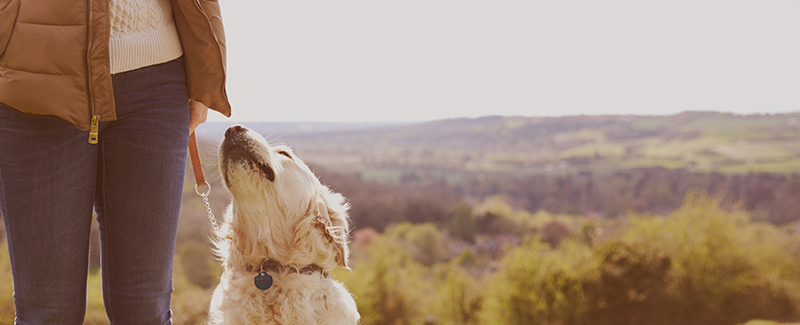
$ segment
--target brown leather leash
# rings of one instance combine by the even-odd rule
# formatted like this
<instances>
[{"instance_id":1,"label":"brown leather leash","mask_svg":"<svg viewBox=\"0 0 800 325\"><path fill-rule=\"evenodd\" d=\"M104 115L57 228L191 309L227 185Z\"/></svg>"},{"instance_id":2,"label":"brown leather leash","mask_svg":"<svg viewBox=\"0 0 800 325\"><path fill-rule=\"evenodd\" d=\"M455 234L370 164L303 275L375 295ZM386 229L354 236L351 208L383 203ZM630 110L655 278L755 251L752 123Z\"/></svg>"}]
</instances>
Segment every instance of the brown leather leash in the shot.
<instances>
[{"instance_id":1,"label":"brown leather leash","mask_svg":"<svg viewBox=\"0 0 800 325\"><path fill-rule=\"evenodd\" d=\"M206 183L199 156L196 139L195 132L192 132L189 139L189 151L193 169L196 182L195 188L208 185L207 181Z\"/></svg>"},{"instance_id":2,"label":"brown leather leash","mask_svg":"<svg viewBox=\"0 0 800 325\"><path fill-rule=\"evenodd\" d=\"M195 133L193 131L189 138L189 152L195 178L196 182L194 187L197 194L202 197L207 210L209 220L213 229L215 230L219 229L218 223L213 213L208 200L208 197L211 191L211 186L205 179L198 151ZM201 193L200 188L203 187L207 187L207 190Z\"/></svg>"}]
</instances>

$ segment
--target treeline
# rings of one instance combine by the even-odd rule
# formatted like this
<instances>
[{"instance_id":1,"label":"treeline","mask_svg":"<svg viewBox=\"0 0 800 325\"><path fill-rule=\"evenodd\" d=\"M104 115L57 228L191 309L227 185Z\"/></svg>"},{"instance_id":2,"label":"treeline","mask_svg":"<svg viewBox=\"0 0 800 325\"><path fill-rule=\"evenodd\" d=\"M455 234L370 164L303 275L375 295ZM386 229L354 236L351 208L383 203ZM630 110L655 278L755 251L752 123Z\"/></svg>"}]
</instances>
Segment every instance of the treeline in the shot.
<instances>
[{"instance_id":1,"label":"treeline","mask_svg":"<svg viewBox=\"0 0 800 325\"><path fill-rule=\"evenodd\" d=\"M469 196L483 196L502 193L510 197L515 205L530 211L544 210L553 213L563 213L577 215L596 215L603 218L615 218L628 212L666 214L678 208L688 193L699 192L722 198L723 204L735 205L752 212L757 220L764 220L779 225L786 224L800 219L800 173L790 175L761 173L740 174L694 173L684 169L672 170L660 167L625 170L609 174L580 173L558 176L538 175L515 179L479 181L475 180L463 186L456 186L456 191Z\"/></svg>"},{"instance_id":2,"label":"treeline","mask_svg":"<svg viewBox=\"0 0 800 325\"><path fill-rule=\"evenodd\" d=\"M700 195L688 197L686 203L666 217L633 216L614 225L615 230L604 235L595 230L605 227L596 220L584 220L593 230L590 236L575 230L558 244L543 243L540 236L524 236L520 246L507 246L502 258L497 260L467 247L457 253L447 251L453 246L447 234L432 224L401 223L387 228L383 235L363 228L354 234L353 272L339 271L335 275L344 281L355 296L364 324L433 324L651 325L672 324L723 325L742 324L754 319L794 321L800 317L800 241L796 238L798 228L751 222L746 212L721 208L720 201Z\"/></svg>"},{"instance_id":3,"label":"treeline","mask_svg":"<svg viewBox=\"0 0 800 325\"><path fill-rule=\"evenodd\" d=\"M781 225L800 220L800 173L790 175L761 173L744 174L694 173L684 169L673 170L658 167L625 170L607 174L594 174L587 172L560 174L542 174L519 177L499 175L476 176L451 185L442 178L421 173L403 175L400 184L382 184L363 181L357 174L351 175L319 172L324 182L343 194L352 202L351 216L356 228L367 227L382 230L389 225L400 222L432 222L438 225L446 225L450 220L450 212L459 201L474 205L491 196L503 195L511 206L533 212L541 210L551 213L607 218L616 218L629 212L665 215L678 208L688 193L698 192L721 198L723 204L738 207L751 213L754 219Z\"/></svg>"}]
</instances>

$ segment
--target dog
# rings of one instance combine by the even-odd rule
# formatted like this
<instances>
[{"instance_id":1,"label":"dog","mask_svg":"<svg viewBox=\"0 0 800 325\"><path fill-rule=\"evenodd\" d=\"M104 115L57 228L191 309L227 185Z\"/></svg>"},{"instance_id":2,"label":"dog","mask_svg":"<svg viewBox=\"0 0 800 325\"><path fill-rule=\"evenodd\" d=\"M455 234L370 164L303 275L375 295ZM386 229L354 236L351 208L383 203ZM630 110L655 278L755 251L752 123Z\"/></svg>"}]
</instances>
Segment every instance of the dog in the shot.
<instances>
[{"instance_id":1,"label":"dog","mask_svg":"<svg viewBox=\"0 0 800 325\"><path fill-rule=\"evenodd\" d=\"M224 183L232 195L232 203L225 212L224 223L216 233L215 250L224 266L220 281L213 294L209 312L209 324L251 325L262 324L331 325L358 324L360 317L353 297L342 284L329 276L329 272L336 267L348 268L349 206L344 197L324 186L306 165L287 146L272 146L258 133L239 125L227 129L219 150L220 170Z\"/></svg>"}]
</instances>

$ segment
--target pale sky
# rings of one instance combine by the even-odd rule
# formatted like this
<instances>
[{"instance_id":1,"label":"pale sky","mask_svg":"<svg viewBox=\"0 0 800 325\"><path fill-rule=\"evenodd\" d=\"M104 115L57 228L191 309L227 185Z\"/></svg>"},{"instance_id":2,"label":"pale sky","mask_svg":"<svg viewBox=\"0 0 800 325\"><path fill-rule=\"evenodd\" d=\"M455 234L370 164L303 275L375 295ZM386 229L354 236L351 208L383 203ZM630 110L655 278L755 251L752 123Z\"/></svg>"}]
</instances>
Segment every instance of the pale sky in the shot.
<instances>
[{"instance_id":1,"label":"pale sky","mask_svg":"<svg viewBox=\"0 0 800 325\"><path fill-rule=\"evenodd\" d=\"M711 110L744 113L800 111L800 0L521 0L517 1L499 0L220 0L228 43L228 94L234 109L230 120L217 113L210 114L209 121L297 121L355 122L422 121L445 118L496 115L549 116L587 114L671 114L686 110Z\"/></svg>"}]
</instances>

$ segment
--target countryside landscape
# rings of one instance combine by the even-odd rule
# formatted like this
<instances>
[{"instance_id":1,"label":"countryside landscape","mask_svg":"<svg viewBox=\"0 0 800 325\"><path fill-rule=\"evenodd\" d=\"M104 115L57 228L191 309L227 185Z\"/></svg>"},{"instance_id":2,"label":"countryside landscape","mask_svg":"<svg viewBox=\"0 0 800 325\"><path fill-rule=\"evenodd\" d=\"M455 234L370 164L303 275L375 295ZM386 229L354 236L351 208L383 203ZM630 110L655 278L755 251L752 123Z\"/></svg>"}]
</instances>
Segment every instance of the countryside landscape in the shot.
<instances>
[{"instance_id":1,"label":"countryside landscape","mask_svg":"<svg viewBox=\"0 0 800 325\"><path fill-rule=\"evenodd\" d=\"M287 143L327 185L350 200L352 270L338 270L332 275L344 283L356 297L363 324L601 324L731 324L766 325L800 323L800 113L741 115L713 112L686 112L667 116L576 116L554 117L495 116L441 120L419 123L240 123L263 134L270 143ZM212 292L221 270L210 249L208 217L202 201L194 192L191 168L187 166L174 271L173 311L175 324L203 324ZM202 162L212 187L210 204L218 216L230 201L217 169L216 148L230 123L206 123L197 130ZM86 324L107 324L103 308L97 249L92 251ZM5 240L0 248L0 324L13 323L13 290Z\"/></svg>"}]
</instances>

